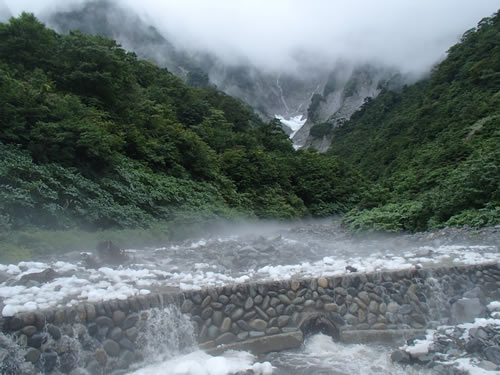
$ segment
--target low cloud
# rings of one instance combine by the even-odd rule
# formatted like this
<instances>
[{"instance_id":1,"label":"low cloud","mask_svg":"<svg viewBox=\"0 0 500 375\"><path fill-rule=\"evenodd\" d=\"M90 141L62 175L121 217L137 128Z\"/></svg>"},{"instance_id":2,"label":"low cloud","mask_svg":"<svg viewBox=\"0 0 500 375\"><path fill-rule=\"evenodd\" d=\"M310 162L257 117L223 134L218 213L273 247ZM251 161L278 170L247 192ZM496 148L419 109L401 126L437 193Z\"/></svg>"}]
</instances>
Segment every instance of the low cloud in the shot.
<instances>
[{"instance_id":1,"label":"low cloud","mask_svg":"<svg viewBox=\"0 0 500 375\"><path fill-rule=\"evenodd\" d=\"M337 0L181 0L117 0L118 4L127 5L160 30L177 46L193 50L209 51L216 54L228 64L238 64L244 61L269 71L299 71L305 66L327 66L340 59L359 63L374 62L394 66L405 72L418 74L426 71L445 54L446 50L458 41L463 32L472 27L482 18L490 15L498 9L498 0L419 0L382 0L369 2L362 0L341 1ZM25 9L40 14L61 10L83 3L85 0L5 0L14 15Z\"/></svg>"}]
</instances>

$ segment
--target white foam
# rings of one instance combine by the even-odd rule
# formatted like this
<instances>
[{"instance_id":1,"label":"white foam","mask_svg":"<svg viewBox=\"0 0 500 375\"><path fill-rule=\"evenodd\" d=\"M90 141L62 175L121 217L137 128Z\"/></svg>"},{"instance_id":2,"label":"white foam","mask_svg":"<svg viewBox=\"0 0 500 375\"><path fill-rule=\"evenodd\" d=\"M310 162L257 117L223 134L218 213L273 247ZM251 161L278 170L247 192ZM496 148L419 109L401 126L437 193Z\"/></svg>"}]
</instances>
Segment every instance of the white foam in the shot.
<instances>
[{"instance_id":1,"label":"white foam","mask_svg":"<svg viewBox=\"0 0 500 375\"><path fill-rule=\"evenodd\" d=\"M417 357L423 355L428 354L430 347L433 342L434 333L437 331L433 330L428 330L426 334L426 338L421 340L415 340L412 346L405 345L400 348L408 353L414 357Z\"/></svg>"},{"instance_id":2,"label":"white foam","mask_svg":"<svg viewBox=\"0 0 500 375\"><path fill-rule=\"evenodd\" d=\"M256 375L272 375L272 366L268 363L255 363L255 357L251 354L247 352L233 351L227 351L221 356L212 356L202 351L197 351L148 366L134 372L128 375L221 375L232 374L249 370L254 370Z\"/></svg>"},{"instance_id":3,"label":"white foam","mask_svg":"<svg viewBox=\"0 0 500 375\"><path fill-rule=\"evenodd\" d=\"M487 309L491 312L496 312L500 311L500 301L492 301L487 305Z\"/></svg>"}]
</instances>

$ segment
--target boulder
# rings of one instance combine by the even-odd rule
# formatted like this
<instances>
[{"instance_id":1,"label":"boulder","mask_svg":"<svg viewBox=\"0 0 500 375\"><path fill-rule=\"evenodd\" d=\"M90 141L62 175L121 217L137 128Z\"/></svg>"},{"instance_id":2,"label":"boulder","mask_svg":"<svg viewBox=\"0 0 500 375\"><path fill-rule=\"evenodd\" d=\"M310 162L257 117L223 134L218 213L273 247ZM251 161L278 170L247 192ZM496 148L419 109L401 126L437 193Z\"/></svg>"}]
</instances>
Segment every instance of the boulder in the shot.
<instances>
[{"instance_id":1,"label":"boulder","mask_svg":"<svg viewBox=\"0 0 500 375\"><path fill-rule=\"evenodd\" d=\"M121 264L129 260L128 255L115 244L111 240L106 240L98 243L96 248L99 256L100 261L107 263L116 264Z\"/></svg>"},{"instance_id":2,"label":"boulder","mask_svg":"<svg viewBox=\"0 0 500 375\"><path fill-rule=\"evenodd\" d=\"M457 324L469 322L473 322L475 318L482 317L484 316L486 310L484 306L480 301L479 298L465 298L456 301L451 307L451 324Z\"/></svg>"},{"instance_id":3,"label":"boulder","mask_svg":"<svg viewBox=\"0 0 500 375\"><path fill-rule=\"evenodd\" d=\"M58 277L59 275L56 271L51 268L48 268L41 272L31 273L22 276L20 280L19 279L19 284L24 285L28 284L30 281L34 281L40 283L46 283L51 281Z\"/></svg>"}]
</instances>

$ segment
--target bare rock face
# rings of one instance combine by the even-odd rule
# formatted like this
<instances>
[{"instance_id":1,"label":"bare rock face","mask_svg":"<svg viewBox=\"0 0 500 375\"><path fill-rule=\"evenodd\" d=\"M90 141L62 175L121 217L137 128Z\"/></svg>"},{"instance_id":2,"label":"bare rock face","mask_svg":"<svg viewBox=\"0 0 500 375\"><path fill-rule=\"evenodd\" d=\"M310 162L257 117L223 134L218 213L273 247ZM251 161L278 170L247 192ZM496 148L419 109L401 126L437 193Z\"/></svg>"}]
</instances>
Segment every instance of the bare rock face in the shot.
<instances>
[{"instance_id":1,"label":"bare rock face","mask_svg":"<svg viewBox=\"0 0 500 375\"><path fill-rule=\"evenodd\" d=\"M293 142L297 147L306 148L312 147L321 152L326 152L332 142L332 129L341 126L368 100L377 96L383 87L397 88L401 83L401 76L394 70L367 65L355 67L345 64L338 64L330 74L322 95L313 96L307 112L307 121L302 128L297 131L293 137ZM323 128L322 132L315 132L313 128L320 123Z\"/></svg>"}]
</instances>

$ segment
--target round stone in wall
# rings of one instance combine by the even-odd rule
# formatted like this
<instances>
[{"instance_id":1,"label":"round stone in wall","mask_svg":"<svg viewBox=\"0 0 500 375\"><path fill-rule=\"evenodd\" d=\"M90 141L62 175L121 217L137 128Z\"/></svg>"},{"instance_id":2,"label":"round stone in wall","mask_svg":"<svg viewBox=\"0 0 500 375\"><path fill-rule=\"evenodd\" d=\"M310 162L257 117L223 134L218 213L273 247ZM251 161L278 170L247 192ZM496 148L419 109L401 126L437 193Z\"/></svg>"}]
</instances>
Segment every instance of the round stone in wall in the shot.
<instances>
[{"instance_id":1,"label":"round stone in wall","mask_svg":"<svg viewBox=\"0 0 500 375\"><path fill-rule=\"evenodd\" d=\"M320 277L317 282L318 286L325 289L328 287L328 280L324 277Z\"/></svg>"}]
</instances>

